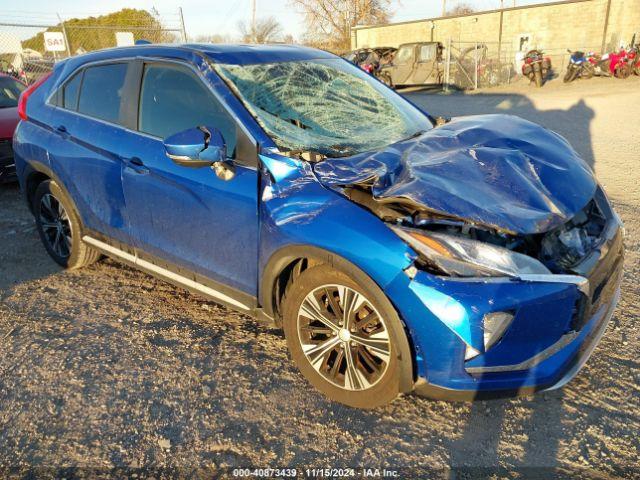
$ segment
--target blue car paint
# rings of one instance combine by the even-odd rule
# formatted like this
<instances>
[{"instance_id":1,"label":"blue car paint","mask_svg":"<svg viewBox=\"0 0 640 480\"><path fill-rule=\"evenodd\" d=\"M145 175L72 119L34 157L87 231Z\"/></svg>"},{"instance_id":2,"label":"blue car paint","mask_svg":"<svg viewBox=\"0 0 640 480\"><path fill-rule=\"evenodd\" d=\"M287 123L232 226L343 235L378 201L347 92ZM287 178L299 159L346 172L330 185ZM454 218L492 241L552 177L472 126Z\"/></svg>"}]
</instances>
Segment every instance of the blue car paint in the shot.
<instances>
[{"instance_id":1,"label":"blue car paint","mask_svg":"<svg viewBox=\"0 0 640 480\"><path fill-rule=\"evenodd\" d=\"M559 136L514 118L477 117L457 120L413 140L401 142L377 153L327 161L313 167L307 162L277 155L273 142L210 66L209 61L241 64L336 57L318 50L291 47L171 46L150 45L103 51L72 58L57 65L51 78L33 94L26 109L30 120L19 125L14 140L18 175L24 189L28 172L42 167L56 176L68 191L87 227L262 299L259 287L270 259L293 246L316 247L346 259L370 277L383 289L403 319L414 350L417 377L442 388L464 391L497 390L546 385L556 382L587 337L603 321L605 305L592 317L572 343L530 370L470 376L464 366L512 365L547 348L566 333L578 292L575 284L530 282L508 279L489 281L445 279L420 270L412 279L407 272L417 256L382 220L341 194L339 186L375 177L378 196L400 194L454 215L520 232L539 231L557 224L584 205L597 185L590 171ZM222 102L261 148L257 170L242 166L233 181L221 183L209 169L182 169L166 159L159 140L46 106L45 99L78 67L88 62L139 57L186 61L200 72ZM514 320L505 336L493 349L464 364L464 355L467 344L482 352L481 320L484 313L505 310L516 312ZM521 215L513 215L498 202L515 199L499 188L516 189ZM126 160L144 150L149 171L137 172ZM455 183L470 166L476 184L465 183L464 189L473 191L469 200ZM411 177L419 168L436 166L447 182L428 172ZM488 191L496 201L485 205L478 200ZM499 162L501 154L509 157L509 171ZM530 160L530 171L523 167L523 155ZM416 156L419 151L426 158L422 164ZM55 130L62 123L68 132ZM554 175L564 182L563 191ZM542 134L540 142L530 137Z\"/></svg>"},{"instance_id":2,"label":"blue car paint","mask_svg":"<svg viewBox=\"0 0 640 480\"><path fill-rule=\"evenodd\" d=\"M502 115L486 115L458 118L438 128L429 130L419 137L392 145L383 150L320 163L314 170L325 185L349 185L367 182L373 182L372 192L376 199L404 199L432 210L515 233L526 234L547 231L566 222L585 206L595 193L596 182L590 169L561 137L533 123L514 116Z\"/></svg>"}]
</instances>

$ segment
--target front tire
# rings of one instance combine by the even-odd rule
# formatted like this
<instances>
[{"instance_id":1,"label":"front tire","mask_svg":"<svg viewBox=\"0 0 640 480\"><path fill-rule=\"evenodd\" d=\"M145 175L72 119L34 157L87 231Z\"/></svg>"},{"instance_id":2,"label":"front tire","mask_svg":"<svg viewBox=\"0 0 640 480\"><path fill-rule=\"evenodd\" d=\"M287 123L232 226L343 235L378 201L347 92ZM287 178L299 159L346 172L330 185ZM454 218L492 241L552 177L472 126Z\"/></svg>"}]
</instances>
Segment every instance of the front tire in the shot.
<instances>
[{"instance_id":1,"label":"front tire","mask_svg":"<svg viewBox=\"0 0 640 480\"><path fill-rule=\"evenodd\" d=\"M304 271L288 289L283 302L283 327L292 358L302 373L311 384L331 399L353 407L369 409L388 404L413 383L412 355L403 325L397 313L383 292L371 281L358 283L348 275L327 265L320 265Z\"/></svg>"},{"instance_id":2,"label":"front tire","mask_svg":"<svg viewBox=\"0 0 640 480\"><path fill-rule=\"evenodd\" d=\"M32 207L35 217L37 229L41 240L45 248L53 260L61 266L67 269L75 269L90 265L100 259L100 253L86 245L82 240L82 226L77 214L71 202L54 180L48 180L41 183L34 194Z\"/></svg>"},{"instance_id":3,"label":"front tire","mask_svg":"<svg viewBox=\"0 0 640 480\"><path fill-rule=\"evenodd\" d=\"M541 69L539 67L537 68L534 67L534 77L535 83L538 88L542 87L543 83L543 77Z\"/></svg>"}]
</instances>

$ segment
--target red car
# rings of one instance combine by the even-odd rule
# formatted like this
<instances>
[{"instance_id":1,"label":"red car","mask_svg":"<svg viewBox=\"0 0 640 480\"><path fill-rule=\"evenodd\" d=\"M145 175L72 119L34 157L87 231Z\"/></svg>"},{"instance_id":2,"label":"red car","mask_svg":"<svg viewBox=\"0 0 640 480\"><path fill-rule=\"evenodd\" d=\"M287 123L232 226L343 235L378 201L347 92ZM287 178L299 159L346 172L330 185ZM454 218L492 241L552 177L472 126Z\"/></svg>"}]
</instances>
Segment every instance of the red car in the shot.
<instances>
[{"instance_id":1,"label":"red car","mask_svg":"<svg viewBox=\"0 0 640 480\"><path fill-rule=\"evenodd\" d=\"M0 183L15 180L15 167L13 158L12 139L14 131L20 119L18 113L17 105L20 94L26 89L26 85L9 75L0 74Z\"/></svg>"}]
</instances>

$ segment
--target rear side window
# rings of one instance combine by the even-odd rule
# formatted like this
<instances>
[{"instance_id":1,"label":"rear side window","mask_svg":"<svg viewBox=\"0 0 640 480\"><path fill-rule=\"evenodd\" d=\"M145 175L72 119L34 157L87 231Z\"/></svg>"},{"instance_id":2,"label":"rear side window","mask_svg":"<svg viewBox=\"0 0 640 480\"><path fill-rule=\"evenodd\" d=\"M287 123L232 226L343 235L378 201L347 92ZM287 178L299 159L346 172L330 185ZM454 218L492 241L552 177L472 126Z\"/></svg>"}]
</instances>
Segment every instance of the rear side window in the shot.
<instances>
[{"instance_id":1,"label":"rear side window","mask_svg":"<svg viewBox=\"0 0 640 480\"><path fill-rule=\"evenodd\" d=\"M82 77L82 72L78 72L70 81L68 81L65 85L63 89L63 107L72 110L76 110L78 105L78 99Z\"/></svg>"},{"instance_id":2,"label":"rear side window","mask_svg":"<svg viewBox=\"0 0 640 480\"><path fill-rule=\"evenodd\" d=\"M229 156L233 157L236 143L236 125L233 119L199 78L187 68L178 66L158 64L146 64L144 70L140 99L139 122L139 131L165 139L164 138L176 133L199 126L208 126L217 128L221 133L226 143Z\"/></svg>"},{"instance_id":3,"label":"rear side window","mask_svg":"<svg viewBox=\"0 0 640 480\"><path fill-rule=\"evenodd\" d=\"M423 62L434 60L436 57L436 44L432 44L428 45L422 45L420 48L420 61Z\"/></svg>"},{"instance_id":4,"label":"rear side window","mask_svg":"<svg viewBox=\"0 0 640 480\"><path fill-rule=\"evenodd\" d=\"M127 68L127 63L118 63L85 68L84 73L78 106L78 111L89 116L114 123L118 123L121 98L123 90Z\"/></svg>"}]
</instances>

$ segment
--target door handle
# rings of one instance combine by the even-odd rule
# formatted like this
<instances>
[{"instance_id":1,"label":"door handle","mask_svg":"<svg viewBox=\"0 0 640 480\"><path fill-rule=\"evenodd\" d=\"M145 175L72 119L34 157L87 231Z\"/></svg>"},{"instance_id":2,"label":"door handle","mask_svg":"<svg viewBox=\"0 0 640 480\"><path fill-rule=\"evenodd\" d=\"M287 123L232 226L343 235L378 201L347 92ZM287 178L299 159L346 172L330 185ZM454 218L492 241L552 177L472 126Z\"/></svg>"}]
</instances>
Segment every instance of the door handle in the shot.
<instances>
[{"instance_id":1,"label":"door handle","mask_svg":"<svg viewBox=\"0 0 640 480\"><path fill-rule=\"evenodd\" d=\"M132 157L126 160L126 165L137 173L140 174L148 174L149 170L144 164L142 160L138 157Z\"/></svg>"},{"instance_id":2,"label":"door handle","mask_svg":"<svg viewBox=\"0 0 640 480\"><path fill-rule=\"evenodd\" d=\"M56 130L60 133L64 134L68 134L67 128L63 125L60 125L56 127Z\"/></svg>"}]
</instances>

